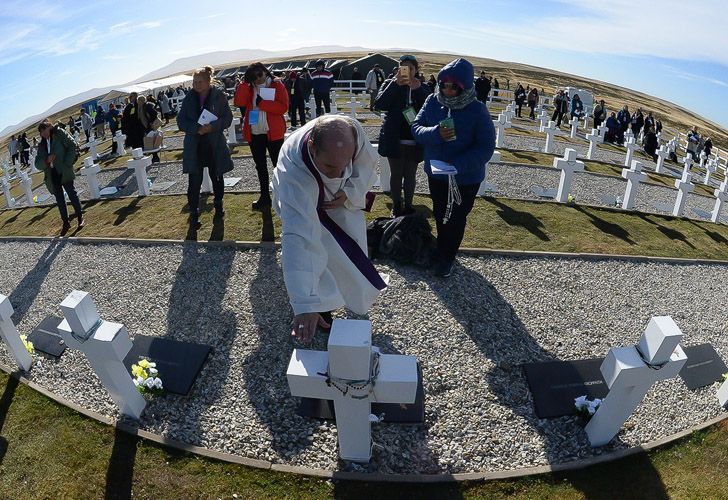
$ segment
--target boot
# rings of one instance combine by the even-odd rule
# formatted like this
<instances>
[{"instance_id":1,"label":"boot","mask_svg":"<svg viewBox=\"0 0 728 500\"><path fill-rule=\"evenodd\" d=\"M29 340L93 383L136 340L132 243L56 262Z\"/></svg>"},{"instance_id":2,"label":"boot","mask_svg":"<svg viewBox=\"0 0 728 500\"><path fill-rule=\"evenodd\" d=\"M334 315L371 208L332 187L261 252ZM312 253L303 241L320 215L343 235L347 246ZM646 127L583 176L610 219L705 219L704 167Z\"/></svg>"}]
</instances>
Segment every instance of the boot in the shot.
<instances>
[{"instance_id":1,"label":"boot","mask_svg":"<svg viewBox=\"0 0 728 500\"><path fill-rule=\"evenodd\" d=\"M69 231L71 226L69 221L64 219L62 228L59 236L65 236L68 232Z\"/></svg>"},{"instance_id":2,"label":"boot","mask_svg":"<svg viewBox=\"0 0 728 500\"><path fill-rule=\"evenodd\" d=\"M253 210L262 210L266 208L268 208L272 206L272 204L270 196L261 196L257 201L253 202L252 207Z\"/></svg>"},{"instance_id":3,"label":"boot","mask_svg":"<svg viewBox=\"0 0 728 500\"><path fill-rule=\"evenodd\" d=\"M219 203L215 203L215 218L223 218L225 214L225 213L222 202L221 200Z\"/></svg>"},{"instance_id":4,"label":"boot","mask_svg":"<svg viewBox=\"0 0 728 500\"><path fill-rule=\"evenodd\" d=\"M401 202L399 201L394 201L392 205L391 216L391 217L395 218L401 216L402 214Z\"/></svg>"},{"instance_id":5,"label":"boot","mask_svg":"<svg viewBox=\"0 0 728 500\"><path fill-rule=\"evenodd\" d=\"M199 209L195 209L190 211L189 223L190 227L195 228L195 229L200 227L201 225L199 221Z\"/></svg>"}]
</instances>

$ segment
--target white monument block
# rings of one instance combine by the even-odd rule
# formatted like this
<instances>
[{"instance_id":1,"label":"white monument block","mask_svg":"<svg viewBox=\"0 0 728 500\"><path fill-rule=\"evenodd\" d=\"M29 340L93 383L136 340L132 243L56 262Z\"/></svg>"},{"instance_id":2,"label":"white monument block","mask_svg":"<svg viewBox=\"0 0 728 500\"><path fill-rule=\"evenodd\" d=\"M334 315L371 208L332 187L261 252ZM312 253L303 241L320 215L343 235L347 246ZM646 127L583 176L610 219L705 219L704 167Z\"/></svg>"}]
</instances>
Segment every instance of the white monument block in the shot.
<instances>
[{"instance_id":1,"label":"white monument block","mask_svg":"<svg viewBox=\"0 0 728 500\"><path fill-rule=\"evenodd\" d=\"M608 127L603 123L595 130L597 130L600 140L601 144L605 141L607 130L608 132Z\"/></svg>"},{"instance_id":2,"label":"white monument block","mask_svg":"<svg viewBox=\"0 0 728 500\"><path fill-rule=\"evenodd\" d=\"M545 128L549 122L549 116L548 114L544 109L538 117L539 125L539 132L543 133Z\"/></svg>"},{"instance_id":3,"label":"white monument block","mask_svg":"<svg viewBox=\"0 0 728 500\"><path fill-rule=\"evenodd\" d=\"M393 355L381 355L371 344L371 322L359 320L334 320L329 338L328 352L294 349L287 370L287 379L292 396L334 400L340 455L342 459L367 463L371 457L371 423L369 418L372 402L385 402L410 404L415 401L418 381L416 358L411 356Z\"/></svg>"},{"instance_id":4,"label":"white monument block","mask_svg":"<svg viewBox=\"0 0 728 500\"><path fill-rule=\"evenodd\" d=\"M546 139L544 149L544 153L552 153L554 148L554 135L558 129L553 121L549 121L548 127L544 127L544 131L546 135Z\"/></svg>"},{"instance_id":5,"label":"white monument block","mask_svg":"<svg viewBox=\"0 0 728 500\"><path fill-rule=\"evenodd\" d=\"M100 189L97 176L101 169L99 165L94 163L93 159L89 157L84 159L84 166L79 170L79 174L85 176L89 189L90 198L94 200L100 199Z\"/></svg>"},{"instance_id":6,"label":"white monument block","mask_svg":"<svg viewBox=\"0 0 728 500\"><path fill-rule=\"evenodd\" d=\"M146 169L152 164L152 158L149 156L144 156L142 148L136 148L132 150L132 159L127 160L127 169L134 169L138 188L139 196L148 196L150 193L150 189L148 181Z\"/></svg>"},{"instance_id":7,"label":"white monument block","mask_svg":"<svg viewBox=\"0 0 728 500\"><path fill-rule=\"evenodd\" d=\"M669 316L651 319L637 346L612 348L600 368L610 390L585 429L592 447L606 445L619 431L622 425L629 417L654 383L661 380L665 380L676 377L688 359L679 344L682 334L679 328Z\"/></svg>"},{"instance_id":8,"label":"white monument block","mask_svg":"<svg viewBox=\"0 0 728 500\"><path fill-rule=\"evenodd\" d=\"M553 162L553 167L561 170L559 185L557 193L556 200L562 203L567 203L574 172L584 170L584 163L577 160L577 154L575 150L570 148L565 149L564 158L555 158Z\"/></svg>"},{"instance_id":9,"label":"white monument block","mask_svg":"<svg viewBox=\"0 0 728 500\"><path fill-rule=\"evenodd\" d=\"M495 186L487 181L488 172L489 166L491 162L495 163L499 163L501 160L501 151L494 151L492 156L485 166L484 178L479 187L478 191L477 196L484 196L487 192L491 192L496 190Z\"/></svg>"},{"instance_id":10,"label":"white monument block","mask_svg":"<svg viewBox=\"0 0 728 500\"><path fill-rule=\"evenodd\" d=\"M63 301L60 306L66 319L56 328L68 347L80 350L84 353L95 372L122 414L138 419L145 407L146 402L135 386L123 362L124 358L133 346L125 327L121 324L101 320L92 299L87 292L74 290Z\"/></svg>"},{"instance_id":11,"label":"white monument block","mask_svg":"<svg viewBox=\"0 0 728 500\"><path fill-rule=\"evenodd\" d=\"M18 365L23 371L29 371L32 365L32 358L26 349L12 320L13 308L8 297L4 295L0 294L0 336Z\"/></svg>"},{"instance_id":12,"label":"white monument block","mask_svg":"<svg viewBox=\"0 0 728 500\"><path fill-rule=\"evenodd\" d=\"M312 120L316 118L317 117L315 99L313 94L312 94L309 99L309 103L310 119Z\"/></svg>"},{"instance_id":13,"label":"white monument block","mask_svg":"<svg viewBox=\"0 0 728 500\"><path fill-rule=\"evenodd\" d=\"M643 164L637 160L633 160L631 169L623 169L621 174L623 178L627 180L627 185L622 204L622 209L627 210L633 209L637 192L639 187L639 184L647 179L647 173L642 172Z\"/></svg>"},{"instance_id":14,"label":"white monument block","mask_svg":"<svg viewBox=\"0 0 728 500\"><path fill-rule=\"evenodd\" d=\"M707 164L703 165L706 170L706 172L704 180L704 185L709 185L711 176L717 169L717 167L716 162L711 160Z\"/></svg>"}]
</instances>

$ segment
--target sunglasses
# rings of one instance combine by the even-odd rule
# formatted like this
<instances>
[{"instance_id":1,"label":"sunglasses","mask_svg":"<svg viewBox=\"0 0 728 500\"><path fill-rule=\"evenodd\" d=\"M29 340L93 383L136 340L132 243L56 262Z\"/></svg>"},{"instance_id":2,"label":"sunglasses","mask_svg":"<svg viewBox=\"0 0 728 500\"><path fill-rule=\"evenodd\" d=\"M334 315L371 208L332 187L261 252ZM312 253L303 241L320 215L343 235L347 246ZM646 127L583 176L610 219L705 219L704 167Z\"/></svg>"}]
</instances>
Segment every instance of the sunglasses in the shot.
<instances>
[{"instance_id":1,"label":"sunglasses","mask_svg":"<svg viewBox=\"0 0 728 500\"><path fill-rule=\"evenodd\" d=\"M459 90L460 88L457 84L449 82L441 82L438 84L440 88L444 89Z\"/></svg>"}]
</instances>

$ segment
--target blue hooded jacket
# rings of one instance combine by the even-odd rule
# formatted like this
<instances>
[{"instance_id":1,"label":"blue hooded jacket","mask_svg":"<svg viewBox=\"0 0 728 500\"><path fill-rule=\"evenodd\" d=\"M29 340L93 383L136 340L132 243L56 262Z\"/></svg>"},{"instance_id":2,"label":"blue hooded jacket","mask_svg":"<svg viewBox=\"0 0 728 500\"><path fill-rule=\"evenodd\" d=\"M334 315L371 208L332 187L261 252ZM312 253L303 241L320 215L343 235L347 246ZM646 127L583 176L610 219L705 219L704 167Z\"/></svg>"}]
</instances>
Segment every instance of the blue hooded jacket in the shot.
<instances>
[{"instance_id":1,"label":"blue hooded jacket","mask_svg":"<svg viewBox=\"0 0 728 500\"><path fill-rule=\"evenodd\" d=\"M458 185L470 185L482 183L485 173L485 165L490 159L495 149L495 131L491 117L485 105L476 99L461 110L450 110L438 102L437 95L433 94L428 97L412 125L413 138L420 144L424 146L425 172L432 177L430 160L440 160L454 165L457 171L455 178ZM439 72L437 82L441 81L448 76L464 85L466 90L474 86L474 73L473 66L467 60L460 58L449 63ZM448 142L443 141L439 132L439 122L448 117L449 110L455 124L456 139ZM446 180L446 176L438 175L441 179Z\"/></svg>"}]
</instances>

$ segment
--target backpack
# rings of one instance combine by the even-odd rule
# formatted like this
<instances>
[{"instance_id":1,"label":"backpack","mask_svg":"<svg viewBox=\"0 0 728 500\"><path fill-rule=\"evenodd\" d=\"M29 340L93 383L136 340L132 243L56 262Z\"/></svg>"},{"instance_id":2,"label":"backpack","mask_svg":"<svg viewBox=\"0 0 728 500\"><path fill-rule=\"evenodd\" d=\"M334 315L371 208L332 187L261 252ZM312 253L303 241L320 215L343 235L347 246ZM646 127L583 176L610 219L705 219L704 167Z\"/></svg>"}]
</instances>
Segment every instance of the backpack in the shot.
<instances>
[{"instance_id":1,"label":"backpack","mask_svg":"<svg viewBox=\"0 0 728 500\"><path fill-rule=\"evenodd\" d=\"M417 213L410 215L402 216L394 218L382 217L376 219L367 225L367 243L371 247L372 259L378 257L391 258L399 263L412 264L422 267L430 267L434 261L436 254L435 240L430 224L422 214Z\"/></svg>"}]
</instances>

